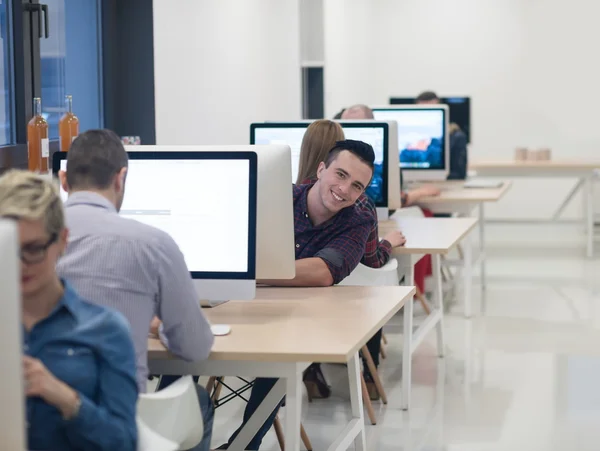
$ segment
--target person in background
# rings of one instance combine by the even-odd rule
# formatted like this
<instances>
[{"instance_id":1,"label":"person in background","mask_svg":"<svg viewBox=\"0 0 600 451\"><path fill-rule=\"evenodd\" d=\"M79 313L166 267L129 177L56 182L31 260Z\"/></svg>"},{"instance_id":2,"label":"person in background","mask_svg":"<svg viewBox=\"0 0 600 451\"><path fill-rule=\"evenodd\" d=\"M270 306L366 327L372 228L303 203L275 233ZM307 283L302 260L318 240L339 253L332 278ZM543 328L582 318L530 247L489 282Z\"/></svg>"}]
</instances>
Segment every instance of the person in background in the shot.
<instances>
[{"instance_id":1,"label":"person in background","mask_svg":"<svg viewBox=\"0 0 600 451\"><path fill-rule=\"evenodd\" d=\"M337 142L317 169L317 180L308 184L294 185L293 192L296 257L296 276L290 280L262 280L257 282L267 285L297 287L331 286L339 283L353 271L362 258L368 237L374 226L374 217L364 210L357 207L356 203L369 184L373 175L375 155L372 146L360 141L346 140ZM256 378L243 417L243 424L220 449L227 449L278 380L273 378ZM277 414L279 405L272 413L247 446L247 450L258 450L265 435L272 425Z\"/></svg>"},{"instance_id":2,"label":"person in background","mask_svg":"<svg viewBox=\"0 0 600 451\"><path fill-rule=\"evenodd\" d=\"M344 133L340 124L329 120L318 120L309 125L304 135L301 146L297 184L314 182L317 177L317 171L320 164L326 160L329 150L334 147L336 142L344 139ZM374 217L374 226L369 235L361 263L369 267L379 268L385 265L390 259L392 248L404 245L406 239L400 231L393 231L389 233L380 241L378 228L376 208L372 201L363 192L355 205ZM321 398L327 398L330 394L330 389L327 384L319 364L315 363L308 368L304 375L304 381L310 399ZM379 330L367 344L376 367L379 365L379 359L381 344L382 330ZM378 396L373 379L365 362L364 367L364 376L371 398L376 399Z\"/></svg>"},{"instance_id":3,"label":"person in background","mask_svg":"<svg viewBox=\"0 0 600 451\"><path fill-rule=\"evenodd\" d=\"M421 199L433 196L437 196L441 193L440 189L433 185L425 185L409 191L401 190L401 199L402 207L407 207L417 205ZM414 281L420 293L425 293L425 279L432 274L432 263L430 255L427 255L414 265ZM369 120L374 118L373 112L368 106L359 104L346 109L344 113L348 119L362 119ZM372 384L369 387L370 396L376 399L376 390L375 392ZM421 209L426 217L432 217L433 215L429 210L422 208Z\"/></svg>"},{"instance_id":4,"label":"person in background","mask_svg":"<svg viewBox=\"0 0 600 451\"><path fill-rule=\"evenodd\" d=\"M92 302L114 308L124 314L132 328L137 360L137 379L140 392L145 392L148 374L147 361L147 347L149 331L160 337L164 345L174 354L187 361L199 361L208 358L214 339L210 326L200 308L198 298L182 253L173 239L165 232L137 221L121 217L119 213L125 194L125 184L128 167L128 156L119 137L110 130L90 130L78 136L73 142L68 154L66 172L61 171L59 175L63 189L70 194L65 207L70 234L66 254L59 260L58 271L61 276L69 280L80 293ZM213 406L204 387L195 385L204 418L204 437L194 450L209 451L213 419ZM178 378L164 376L161 380L159 390Z\"/></svg>"},{"instance_id":5,"label":"person in background","mask_svg":"<svg viewBox=\"0 0 600 451\"><path fill-rule=\"evenodd\" d=\"M432 185L426 185L413 189L410 191L402 191L401 196L402 206L406 207L418 204L419 200L426 197L437 196L440 194L440 189ZM342 115L342 119L362 120L374 120L373 110L366 105L360 104L356 104L344 110Z\"/></svg>"},{"instance_id":6,"label":"person in background","mask_svg":"<svg viewBox=\"0 0 600 451\"><path fill-rule=\"evenodd\" d=\"M55 267L58 259L66 248L68 232L65 226L63 206L56 189L50 182L28 171L10 171L0 178L0 217L17 220L20 245L23 342L23 368L26 402L28 449L70 451L68 450L135 451L137 442L136 417L137 390L134 348L126 319L116 311L86 302L67 281L58 277Z\"/></svg>"},{"instance_id":7,"label":"person in background","mask_svg":"<svg viewBox=\"0 0 600 451\"><path fill-rule=\"evenodd\" d=\"M468 163L467 136L456 123L450 123L449 129L450 165L448 180L462 180L466 179ZM418 95L415 103L424 105L433 104L440 104L441 102L436 93L432 91L425 91Z\"/></svg>"}]
</instances>

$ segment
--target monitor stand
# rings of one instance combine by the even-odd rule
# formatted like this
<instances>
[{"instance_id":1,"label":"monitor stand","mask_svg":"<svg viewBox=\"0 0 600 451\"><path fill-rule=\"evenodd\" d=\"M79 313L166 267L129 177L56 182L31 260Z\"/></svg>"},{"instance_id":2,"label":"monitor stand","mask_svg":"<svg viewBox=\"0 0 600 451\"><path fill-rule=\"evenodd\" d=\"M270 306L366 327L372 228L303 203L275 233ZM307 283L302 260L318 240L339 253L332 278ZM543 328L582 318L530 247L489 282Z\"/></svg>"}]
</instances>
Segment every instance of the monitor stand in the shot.
<instances>
[{"instance_id":1,"label":"monitor stand","mask_svg":"<svg viewBox=\"0 0 600 451\"><path fill-rule=\"evenodd\" d=\"M377 217L378 221L385 221L389 219L389 209L386 207L377 207L376 209L377 213Z\"/></svg>"}]
</instances>

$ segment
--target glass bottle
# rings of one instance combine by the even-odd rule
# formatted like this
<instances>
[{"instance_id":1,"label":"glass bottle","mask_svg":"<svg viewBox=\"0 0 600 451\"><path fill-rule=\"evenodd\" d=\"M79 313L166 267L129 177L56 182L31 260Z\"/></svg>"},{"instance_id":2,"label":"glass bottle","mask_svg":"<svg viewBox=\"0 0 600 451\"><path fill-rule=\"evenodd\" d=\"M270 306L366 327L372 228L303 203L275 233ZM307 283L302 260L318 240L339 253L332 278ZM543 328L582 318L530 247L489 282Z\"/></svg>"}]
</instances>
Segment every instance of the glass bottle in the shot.
<instances>
[{"instance_id":1,"label":"glass bottle","mask_svg":"<svg viewBox=\"0 0 600 451\"><path fill-rule=\"evenodd\" d=\"M60 150L64 152L68 151L72 142L79 134L79 119L73 114L72 107L72 96L67 94L66 99L67 111L61 118L59 122L59 130Z\"/></svg>"},{"instance_id":2,"label":"glass bottle","mask_svg":"<svg viewBox=\"0 0 600 451\"><path fill-rule=\"evenodd\" d=\"M27 129L28 157L28 167L30 171L47 173L49 169L49 151L48 124L42 115L41 98L34 98L34 115L28 124Z\"/></svg>"}]
</instances>

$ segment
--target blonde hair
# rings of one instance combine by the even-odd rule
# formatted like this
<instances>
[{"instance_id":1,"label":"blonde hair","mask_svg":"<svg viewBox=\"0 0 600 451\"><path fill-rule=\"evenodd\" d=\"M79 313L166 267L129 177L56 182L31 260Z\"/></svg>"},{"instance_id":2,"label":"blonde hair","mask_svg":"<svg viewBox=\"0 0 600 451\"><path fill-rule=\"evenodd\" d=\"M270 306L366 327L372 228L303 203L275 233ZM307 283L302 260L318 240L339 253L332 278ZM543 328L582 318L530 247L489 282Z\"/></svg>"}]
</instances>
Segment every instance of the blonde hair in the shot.
<instances>
[{"instance_id":1,"label":"blonde hair","mask_svg":"<svg viewBox=\"0 0 600 451\"><path fill-rule=\"evenodd\" d=\"M48 235L58 234L64 229L65 225L64 211L58 190L51 181L31 172L22 170L11 170L0 178L0 217L7 217L32 221L42 220Z\"/></svg>"},{"instance_id":2,"label":"blonde hair","mask_svg":"<svg viewBox=\"0 0 600 451\"><path fill-rule=\"evenodd\" d=\"M326 160L328 153L335 145L337 141L341 141L345 139L343 130L340 124L329 120L318 120L310 124L305 133L302 141L299 162L299 169L296 184L300 184L307 179L312 179L316 178L317 170L320 163Z\"/></svg>"}]
</instances>

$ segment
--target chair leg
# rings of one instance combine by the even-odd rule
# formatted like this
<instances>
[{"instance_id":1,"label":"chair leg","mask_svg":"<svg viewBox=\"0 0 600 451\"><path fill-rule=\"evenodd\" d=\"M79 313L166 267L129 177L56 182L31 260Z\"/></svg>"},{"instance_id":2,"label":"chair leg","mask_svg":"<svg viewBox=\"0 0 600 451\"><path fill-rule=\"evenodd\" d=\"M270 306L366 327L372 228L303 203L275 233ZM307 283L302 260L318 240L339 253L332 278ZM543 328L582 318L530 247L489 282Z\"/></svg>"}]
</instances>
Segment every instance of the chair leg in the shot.
<instances>
[{"instance_id":1,"label":"chair leg","mask_svg":"<svg viewBox=\"0 0 600 451\"><path fill-rule=\"evenodd\" d=\"M282 425L277 415L273 424L277 438L281 451L285 451L285 438ZM303 443L308 451L312 451L312 445L304 428L302 424L300 426L300 431L301 439Z\"/></svg>"},{"instance_id":2,"label":"chair leg","mask_svg":"<svg viewBox=\"0 0 600 451\"><path fill-rule=\"evenodd\" d=\"M361 388L364 406L366 407L368 415L372 425L377 425L375 413L372 405L363 375L361 374L360 378L361 380Z\"/></svg>"},{"instance_id":3,"label":"chair leg","mask_svg":"<svg viewBox=\"0 0 600 451\"><path fill-rule=\"evenodd\" d=\"M211 376L209 379L205 388L208 393L210 394L212 391L213 390L216 378L215 376Z\"/></svg>"},{"instance_id":4,"label":"chair leg","mask_svg":"<svg viewBox=\"0 0 600 451\"><path fill-rule=\"evenodd\" d=\"M380 350L380 354L382 359L386 359L387 357L387 355L385 349L385 345L387 345L387 338L383 332L382 331L381 339Z\"/></svg>"},{"instance_id":5,"label":"chair leg","mask_svg":"<svg viewBox=\"0 0 600 451\"><path fill-rule=\"evenodd\" d=\"M417 286L415 296L419 301L427 314L428 316L431 312L431 309L425 297L418 287Z\"/></svg>"},{"instance_id":6,"label":"chair leg","mask_svg":"<svg viewBox=\"0 0 600 451\"><path fill-rule=\"evenodd\" d=\"M300 428L301 439L305 446L307 450L308 451L312 451L312 445L306 432L302 424L301 423Z\"/></svg>"},{"instance_id":7,"label":"chair leg","mask_svg":"<svg viewBox=\"0 0 600 451\"><path fill-rule=\"evenodd\" d=\"M379 395L383 403L387 405L387 398L376 367L373 360L371 355L366 345L362 349L362 354L367 364L367 366L372 377L376 388Z\"/></svg>"},{"instance_id":8,"label":"chair leg","mask_svg":"<svg viewBox=\"0 0 600 451\"><path fill-rule=\"evenodd\" d=\"M216 383L212 396L211 394L211 399L213 402L214 405L218 402L221 392L223 386L220 382L225 378L223 377L217 377L216 380L215 385Z\"/></svg>"}]
</instances>

